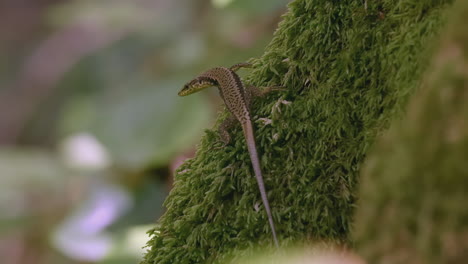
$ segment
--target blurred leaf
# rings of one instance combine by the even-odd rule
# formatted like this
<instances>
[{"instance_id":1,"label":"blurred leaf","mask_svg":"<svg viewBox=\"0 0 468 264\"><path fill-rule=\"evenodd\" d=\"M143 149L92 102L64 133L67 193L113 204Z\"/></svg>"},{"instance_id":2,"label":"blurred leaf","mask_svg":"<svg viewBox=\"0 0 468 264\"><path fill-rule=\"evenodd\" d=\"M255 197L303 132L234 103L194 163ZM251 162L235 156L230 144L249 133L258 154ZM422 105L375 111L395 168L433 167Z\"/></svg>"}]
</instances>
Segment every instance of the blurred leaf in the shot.
<instances>
[{"instance_id":1,"label":"blurred leaf","mask_svg":"<svg viewBox=\"0 0 468 264\"><path fill-rule=\"evenodd\" d=\"M179 36L175 39L174 43L168 47L162 55L163 60L171 66L171 68L178 69L182 69L203 60L203 59L208 51L206 44L204 40L200 34L186 33L186 34ZM158 53L158 57L162 57Z\"/></svg>"},{"instance_id":2,"label":"blurred leaf","mask_svg":"<svg viewBox=\"0 0 468 264\"><path fill-rule=\"evenodd\" d=\"M67 174L66 170L59 160L50 152L37 149L28 149L9 148L0 150L0 190L28 186L41 187L48 188L52 187Z\"/></svg>"},{"instance_id":3,"label":"blurred leaf","mask_svg":"<svg viewBox=\"0 0 468 264\"><path fill-rule=\"evenodd\" d=\"M13 218L9 217L8 215L6 219L5 216L0 217L0 235L8 234L8 233L25 227L35 223L35 216L31 215L27 216L17 216ZM1 211L2 209L2 213L6 211L3 209L7 207L1 205L0 206Z\"/></svg>"},{"instance_id":4,"label":"blurred leaf","mask_svg":"<svg viewBox=\"0 0 468 264\"><path fill-rule=\"evenodd\" d=\"M178 97L177 93L181 85L180 82L170 81L155 83L140 80L130 82L125 86L127 89L112 93L105 98L107 102L102 102L98 107L97 118L92 130L103 144L107 147L117 164L131 168L141 168L151 164L158 166L166 163L177 153L194 143L208 123L210 110L208 106L200 96L191 96L183 99Z\"/></svg>"},{"instance_id":5,"label":"blurred leaf","mask_svg":"<svg viewBox=\"0 0 468 264\"><path fill-rule=\"evenodd\" d=\"M52 153L37 149L4 148L0 150L0 232L23 227L35 222L37 214L42 211L57 204L44 202L47 198L61 195L67 180L70 173ZM31 199L35 199L33 204L31 204Z\"/></svg>"},{"instance_id":6,"label":"blurred leaf","mask_svg":"<svg viewBox=\"0 0 468 264\"><path fill-rule=\"evenodd\" d=\"M164 37L164 35L172 35L174 32L178 32L186 23L190 23L190 11L196 3L190 0L166 1L163 3L148 3L148 1L104 0L81 0L77 1L66 1L51 8L47 17L51 24L61 27L68 27L72 25L83 24L96 28L104 32L120 30L143 31L146 37L151 35L159 37Z\"/></svg>"},{"instance_id":7,"label":"blurred leaf","mask_svg":"<svg viewBox=\"0 0 468 264\"><path fill-rule=\"evenodd\" d=\"M108 1L82 0L78 1L68 1L63 4L55 6L49 10L49 20L56 25L67 25L84 23L98 25L114 26L114 28L129 28L137 26L151 17L150 14L151 10L146 9L133 3L125 1L114 1L110 6ZM135 16L136 13L140 14L139 16Z\"/></svg>"},{"instance_id":8,"label":"blurred leaf","mask_svg":"<svg viewBox=\"0 0 468 264\"><path fill-rule=\"evenodd\" d=\"M156 165L167 164L173 155L189 147L200 137L202 129L208 125L209 117L211 110L200 95L196 95L185 98L178 98L177 93L185 81L193 76L175 76L167 77L163 80L151 81L142 78L141 68L148 56L149 44L136 37L123 40L82 62L78 67L82 72L76 76L69 75L64 85L74 88L77 94L69 100L62 115L60 126L63 134L91 131L110 153L114 163L120 167L135 168L141 168L152 164ZM181 44L165 51L174 51L169 53L178 54L177 59L170 64L178 64L192 56L198 57L200 47L191 50ZM86 84L75 81L83 78L82 75L97 75ZM183 40L191 39L190 43L197 43L201 45L199 38L194 35ZM172 56L159 56L163 58L172 59ZM181 49L185 49L183 55Z\"/></svg>"},{"instance_id":9,"label":"blurred leaf","mask_svg":"<svg viewBox=\"0 0 468 264\"><path fill-rule=\"evenodd\" d=\"M235 0L213 0L211 1L214 6L218 8L222 8L232 3Z\"/></svg>"},{"instance_id":10,"label":"blurred leaf","mask_svg":"<svg viewBox=\"0 0 468 264\"><path fill-rule=\"evenodd\" d=\"M164 211L163 203L168 193L167 183L160 181L158 182L148 182L142 185L138 189L134 190L134 206L107 229L109 231L123 230L129 227L143 224L152 223L161 216Z\"/></svg>"},{"instance_id":11,"label":"blurred leaf","mask_svg":"<svg viewBox=\"0 0 468 264\"><path fill-rule=\"evenodd\" d=\"M226 7L240 10L245 13L252 15L268 14L275 10L280 8L284 8L289 1L287 0L259 0L255 1L245 0L233 0L229 1L225 0L212 0L212 2L217 4L219 4L215 2L222 2L223 5L226 1L227 3ZM221 5L216 5L219 6Z\"/></svg>"},{"instance_id":12,"label":"blurred leaf","mask_svg":"<svg viewBox=\"0 0 468 264\"><path fill-rule=\"evenodd\" d=\"M139 226L135 226L131 228L126 229L121 232L116 236L114 246L112 252L104 259L97 263L102 264L116 264L120 263L124 264L131 263L137 263L142 260L143 255L146 250L144 247L149 237L147 233L148 229L154 228L154 225L141 225Z\"/></svg>"}]
</instances>

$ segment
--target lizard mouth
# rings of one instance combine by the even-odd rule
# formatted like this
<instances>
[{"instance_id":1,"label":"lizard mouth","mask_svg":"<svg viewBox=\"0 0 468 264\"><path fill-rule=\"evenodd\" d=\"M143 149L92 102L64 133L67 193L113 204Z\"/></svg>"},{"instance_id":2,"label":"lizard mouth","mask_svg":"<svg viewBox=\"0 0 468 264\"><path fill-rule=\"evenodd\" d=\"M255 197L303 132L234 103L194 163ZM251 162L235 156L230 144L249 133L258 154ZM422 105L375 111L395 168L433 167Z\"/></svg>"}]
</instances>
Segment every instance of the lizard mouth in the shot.
<instances>
[{"instance_id":1,"label":"lizard mouth","mask_svg":"<svg viewBox=\"0 0 468 264\"><path fill-rule=\"evenodd\" d=\"M181 89L178 93L179 96L184 96L188 95L189 90L187 86L188 85L185 85L182 90Z\"/></svg>"}]
</instances>

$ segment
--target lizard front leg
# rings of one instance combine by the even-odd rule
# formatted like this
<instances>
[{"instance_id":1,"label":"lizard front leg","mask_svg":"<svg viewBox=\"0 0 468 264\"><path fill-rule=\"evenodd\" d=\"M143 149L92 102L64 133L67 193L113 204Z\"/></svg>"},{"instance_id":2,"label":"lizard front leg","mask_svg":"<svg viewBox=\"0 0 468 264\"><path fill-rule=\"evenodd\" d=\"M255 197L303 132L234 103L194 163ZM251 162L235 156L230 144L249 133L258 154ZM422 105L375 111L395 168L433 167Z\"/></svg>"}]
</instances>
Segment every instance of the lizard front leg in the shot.
<instances>
[{"instance_id":1,"label":"lizard front leg","mask_svg":"<svg viewBox=\"0 0 468 264\"><path fill-rule=\"evenodd\" d=\"M251 68L254 66L250 63L240 63L236 64L230 67L230 71L231 70L235 72L241 68Z\"/></svg>"}]
</instances>

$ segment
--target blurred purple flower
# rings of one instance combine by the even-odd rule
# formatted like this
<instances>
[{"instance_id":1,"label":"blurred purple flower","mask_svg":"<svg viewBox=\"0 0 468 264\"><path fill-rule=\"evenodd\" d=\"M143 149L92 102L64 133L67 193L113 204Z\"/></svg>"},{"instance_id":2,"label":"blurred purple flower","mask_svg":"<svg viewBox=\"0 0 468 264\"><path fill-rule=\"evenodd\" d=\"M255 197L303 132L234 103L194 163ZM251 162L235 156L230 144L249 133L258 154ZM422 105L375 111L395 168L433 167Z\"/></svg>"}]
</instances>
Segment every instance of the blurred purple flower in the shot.
<instances>
[{"instance_id":1,"label":"blurred purple flower","mask_svg":"<svg viewBox=\"0 0 468 264\"><path fill-rule=\"evenodd\" d=\"M57 229L52 238L54 246L64 254L72 258L85 261L96 261L105 257L111 251L113 244L112 236L104 231L106 227L113 223L131 207L132 203L131 197L127 191L117 186L106 183L101 183L94 186L90 191L89 198L67 218L64 221Z\"/></svg>"}]
</instances>

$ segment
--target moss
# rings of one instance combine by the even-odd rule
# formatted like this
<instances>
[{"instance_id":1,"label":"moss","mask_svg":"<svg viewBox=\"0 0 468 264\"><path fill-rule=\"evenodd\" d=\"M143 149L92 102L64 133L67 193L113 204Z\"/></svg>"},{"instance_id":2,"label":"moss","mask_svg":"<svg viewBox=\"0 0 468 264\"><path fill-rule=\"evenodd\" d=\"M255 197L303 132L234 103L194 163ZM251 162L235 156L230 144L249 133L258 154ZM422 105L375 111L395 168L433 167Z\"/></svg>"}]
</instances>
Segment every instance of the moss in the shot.
<instances>
[{"instance_id":1,"label":"moss","mask_svg":"<svg viewBox=\"0 0 468 264\"><path fill-rule=\"evenodd\" d=\"M360 194L361 201L356 217L356 230L355 234L357 249L372 263L465 263L468 258L468 211L466 205L468 198L468 71L468 32L466 28L468 21L468 1L458 1L450 14L450 22L441 38L438 50L433 57L421 90L411 101L405 119L394 123L390 132L376 144L376 148L369 157L363 170L362 186Z\"/></svg>"},{"instance_id":2,"label":"moss","mask_svg":"<svg viewBox=\"0 0 468 264\"><path fill-rule=\"evenodd\" d=\"M451 1L419 1L414 0L390 1L337 1L297 0L291 3L270 44L261 58L253 60L255 67L245 82L260 86L280 84L289 88L287 92L275 93L254 102L253 109L257 141L267 190L280 241L284 245L300 242L311 243L322 240L331 241L337 244L348 244L350 239L350 226L355 205L358 171L368 149L378 133L388 126L390 120L398 113L410 94L418 87L419 76L424 68L431 41L442 23L444 11ZM202 140L195 157L182 165L176 176L174 188L165 203L167 211L160 221L160 227L149 232L152 236L143 263L213 263L248 254L255 245L272 245L272 238L240 127L232 130L233 144L221 149L215 130L208 130ZM270 118L272 124L266 124L258 118Z\"/></svg>"}]
</instances>

